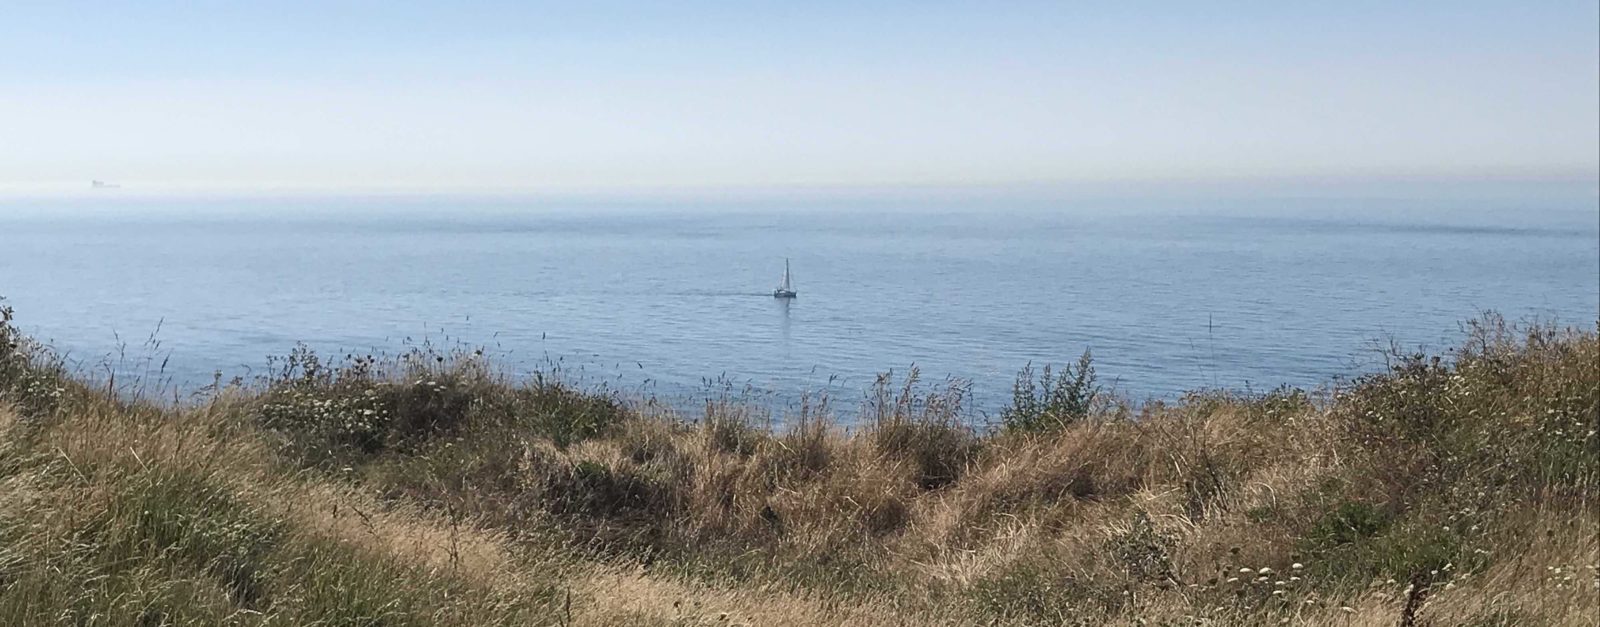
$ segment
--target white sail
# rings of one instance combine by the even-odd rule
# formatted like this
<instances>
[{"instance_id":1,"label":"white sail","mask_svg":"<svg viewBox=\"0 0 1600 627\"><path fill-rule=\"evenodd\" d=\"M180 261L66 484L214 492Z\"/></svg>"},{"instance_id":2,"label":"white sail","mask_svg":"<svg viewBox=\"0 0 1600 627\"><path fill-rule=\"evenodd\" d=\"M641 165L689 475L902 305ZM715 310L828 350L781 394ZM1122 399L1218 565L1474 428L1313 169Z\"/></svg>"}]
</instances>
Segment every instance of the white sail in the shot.
<instances>
[{"instance_id":1,"label":"white sail","mask_svg":"<svg viewBox=\"0 0 1600 627\"><path fill-rule=\"evenodd\" d=\"M777 298L788 299L794 298L797 295L793 288L789 259L785 258L785 268L781 283L773 292L773 296Z\"/></svg>"}]
</instances>

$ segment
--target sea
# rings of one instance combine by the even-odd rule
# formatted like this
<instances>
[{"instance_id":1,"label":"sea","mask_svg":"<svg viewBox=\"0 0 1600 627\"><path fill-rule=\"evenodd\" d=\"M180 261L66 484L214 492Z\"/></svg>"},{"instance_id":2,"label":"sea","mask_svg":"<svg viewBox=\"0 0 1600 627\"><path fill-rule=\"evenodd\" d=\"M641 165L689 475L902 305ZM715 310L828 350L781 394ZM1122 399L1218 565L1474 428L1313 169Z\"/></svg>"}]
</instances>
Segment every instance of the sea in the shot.
<instances>
[{"instance_id":1,"label":"sea","mask_svg":"<svg viewBox=\"0 0 1600 627\"><path fill-rule=\"evenodd\" d=\"M1544 321L1593 330L1600 315L1600 214L1594 194L1521 198L1116 198L1057 200L955 199L555 200L509 196L134 196L110 190L71 198L0 198L0 291L22 330L52 345L86 376L135 378L182 396L223 379L257 380L300 343L326 356L402 353L415 348L484 350L509 377L550 376L694 415L709 402L737 401L779 419L823 398L847 421L881 376L900 385L914 368L923 387L964 389L970 415L991 421L1005 405L1021 368L1072 363L1089 350L1100 383L1135 402L1172 399L1190 391L1225 389L1256 394L1282 385L1323 389L1381 369L1387 349L1443 351L1461 340L1463 322L1493 310L1513 321ZM773 298L787 259L799 297Z\"/></svg>"}]
</instances>

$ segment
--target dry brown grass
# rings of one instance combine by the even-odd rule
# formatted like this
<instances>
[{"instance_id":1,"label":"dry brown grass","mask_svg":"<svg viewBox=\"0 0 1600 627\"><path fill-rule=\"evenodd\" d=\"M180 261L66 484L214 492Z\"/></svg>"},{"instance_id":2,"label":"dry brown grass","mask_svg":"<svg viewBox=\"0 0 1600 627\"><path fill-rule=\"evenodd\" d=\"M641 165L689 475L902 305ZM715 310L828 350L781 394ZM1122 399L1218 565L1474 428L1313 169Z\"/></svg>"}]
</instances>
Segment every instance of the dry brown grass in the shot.
<instances>
[{"instance_id":1,"label":"dry brown grass","mask_svg":"<svg viewBox=\"0 0 1600 627\"><path fill-rule=\"evenodd\" d=\"M715 406L698 422L620 412L612 402L553 387L512 388L476 362L461 370L428 362L426 376L296 379L180 407L127 403L70 382L48 399L24 397L15 381L0 383L0 618L14 624L276 624L843 625L944 624L1399 625L1410 615L1417 625L1584 624L1600 610L1600 438L1600 344L1592 333L1534 331L1527 339L1491 336L1440 367L1419 360L1321 399L1290 393L1248 397L1208 393L1127 413L1084 416L1051 429L981 433L954 419L960 398L886 386L866 428L850 434L812 413L777 434L749 425L743 408ZM54 379L13 363L4 366L31 391Z\"/></svg>"}]
</instances>

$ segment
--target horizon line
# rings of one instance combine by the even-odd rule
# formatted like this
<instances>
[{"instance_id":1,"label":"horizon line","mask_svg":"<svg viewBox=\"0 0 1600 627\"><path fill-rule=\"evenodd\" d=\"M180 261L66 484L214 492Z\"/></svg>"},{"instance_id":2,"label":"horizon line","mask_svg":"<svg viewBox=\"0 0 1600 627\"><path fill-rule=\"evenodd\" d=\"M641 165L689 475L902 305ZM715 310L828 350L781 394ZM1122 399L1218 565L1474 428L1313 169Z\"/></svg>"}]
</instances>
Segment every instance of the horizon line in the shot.
<instances>
[{"instance_id":1,"label":"horizon line","mask_svg":"<svg viewBox=\"0 0 1600 627\"><path fill-rule=\"evenodd\" d=\"M1566 187L1600 196L1600 172L1580 174L1303 175L1210 177L1122 177L1118 178L991 181L922 181L708 184L704 183L591 185L397 184L343 184L184 182L88 177L80 181L0 181L0 198L103 197L145 198L162 197L416 197L597 198L759 198L944 194L1013 195L1112 193L1116 195L1195 192L1233 192L1252 196L1264 193L1325 192L1354 188L1383 188L1439 191L1438 186Z\"/></svg>"}]
</instances>

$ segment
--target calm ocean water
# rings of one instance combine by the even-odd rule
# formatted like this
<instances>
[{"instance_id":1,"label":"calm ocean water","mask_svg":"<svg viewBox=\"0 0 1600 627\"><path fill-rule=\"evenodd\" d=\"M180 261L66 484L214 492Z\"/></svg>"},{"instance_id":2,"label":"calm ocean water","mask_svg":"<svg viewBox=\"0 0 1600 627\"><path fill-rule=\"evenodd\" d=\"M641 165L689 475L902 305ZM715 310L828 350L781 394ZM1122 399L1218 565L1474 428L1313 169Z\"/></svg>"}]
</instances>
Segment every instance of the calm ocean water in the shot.
<instances>
[{"instance_id":1,"label":"calm ocean water","mask_svg":"<svg viewBox=\"0 0 1600 627\"><path fill-rule=\"evenodd\" d=\"M567 376L688 407L728 388L779 409L808 392L828 390L837 405L853 405L877 373L918 365L926 380L970 379L977 409L994 411L1024 363L1063 363L1092 348L1101 377L1135 397L1166 397L1195 388L1313 386L1377 367L1377 343L1440 347L1456 341L1459 322L1484 309L1593 327L1600 305L1600 234L1594 200L1475 203L1342 200L1070 203L1011 207L998 203L890 207L835 202L817 206L562 206L479 199L125 199L109 197L65 201L0 200L0 288L26 330L66 351L87 371L153 354L177 385L210 384L214 372L247 376L302 341L326 353L397 352L418 341L486 346L517 374L558 365ZM792 260L800 297L790 303L770 297L786 257ZM160 345L141 348L153 333Z\"/></svg>"}]
</instances>

